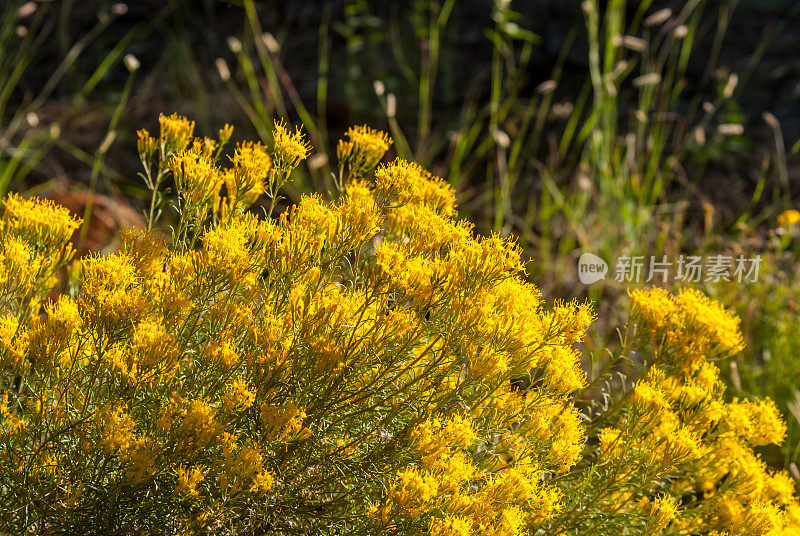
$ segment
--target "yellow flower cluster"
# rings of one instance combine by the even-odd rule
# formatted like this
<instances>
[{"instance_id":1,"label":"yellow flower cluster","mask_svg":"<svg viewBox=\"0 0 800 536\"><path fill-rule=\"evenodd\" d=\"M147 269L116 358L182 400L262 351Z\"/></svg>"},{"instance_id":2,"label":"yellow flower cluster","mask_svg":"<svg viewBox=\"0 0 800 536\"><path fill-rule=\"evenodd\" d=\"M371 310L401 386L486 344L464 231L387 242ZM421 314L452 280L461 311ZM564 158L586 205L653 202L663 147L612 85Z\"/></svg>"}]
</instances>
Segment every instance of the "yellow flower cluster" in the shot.
<instances>
[{"instance_id":1,"label":"yellow flower cluster","mask_svg":"<svg viewBox=\"0 0 800 536\"><path fill-rule=\"evenodd\" d=\"M427 206L437 213L448 217L455 214L455 197L453 189L442 179L434 176L418 164L400 159L397 159L378 168L375 172L375 196L382 204L393 203L400 205L410 202ZM449 225L459 225L450 220Z\"/></svg>"},{"instance_id":2,"label":"yellow flower cluster","mask_svg":"<svg viewBox=\"0 0 800 536\"><path fill-rule=\"evenodd\" d=\"M275 123L273 134L274 153L275 167L281 170L285 173L289 173L297 164L308 156L310 149L309 143L305 142L299 128L292 132L282 120Z\"/></svg>"},{"instance_id":3,"label":"yellow flower cluster","mask_svg":"<svg viewBox=\"0 0 800 536\"><path fill-rule=\"evenodd\" d=\"M271 149L259 142L240 142L230 158L230 167L219 166L219 159L233 132L233 127L227 125L218 132L218 139L204 138L193 138L194 122L175 114L170 116L159 116L160 136L156 140L145 129L138 132L138 147L141 161L145 169L145 181L153 192L149 220L149 228L154 225L161 213L164 194L159 188L169 173L173 175L179 197L171 203L180 218L175 232L177 238L182 240L192 236L197 237L210 217L215 222L225 222L240 214L265 194L272 199L272 208L277 198L279 189L286 183L295 167L308 156L310 148L299 129L291 131L282 120L276 122L272 133L273 145ZM155 164L158 170L151 171Z\"/></svg>"},{"instance_id":4,"label":"yellow flower cluster","mask_svg":"<svg viewBox=\"0 0 800 536\"><path fill-rule=\"evenodd\" d=\"M6 314L0 318L0 347L3 353L2 365L10 365L14 368L19 368L22 364L28 350L29 342L28 334L20 330L19 319L12 315Z\"/></svg>"},{"instance_id":5,"label":"yellow flower cluster","mask_svg":"<svg viewBox=\"0 0 800 536\"><path fill-rule=\"evenodd\" d=\"M80 224L80 220L73 217L66 208L57 205L50 200L38 199L25 199L16 194L10 193L3 202L5 211L0 226L0 235L8 233L19 237L35 247L46 249L64 247Z\"/></svg>"},{"instance_id":6,"label":"yellow flower cluster","mask_svg":"<svg viewBox=\"0 0 800 536\"><path fill-rule=\"evenodd\" d=\"M340 166L346 166L351 180L356 180L375 169L388 150L392 143L391 138L385 133L364 125L349 128L345 133L348 141L340 140L337 147L337 156Z\"/></svg>"},{"instance_id":7,"label":"yellow flower cluster","mask_svg":"<svg viewBox=\"0 0 800 536\"><path fill-rule=\"evenodd\" d=\"M234 203L241 198L246 206L256 201L259 196L264 193L267 182L272 171L272 161L267 149L263 144L256 142L245 142L238 146L232 158L233 167L225 171L224 177L229 197Z\"/></svg>"},{"instance_id":8,"label":"yellow flower cluster","mask_svg":"<svg viewBox=\"0 0 800 536\"><path fill-rule=\"evenodd\" d=\"M181 466L176 471L178 482L175 488L175 493L185 493L190 497L194 498L199 497L200 493L197 487L205 478L204 466L197 466L190 469Z\"/></svg>"},{"instance_id":9,"label":"yellow flower cluster","mask_svg":"<svg viewBox=\"0 0 800 536\"><path fill-rule=\"evenodd\" d=\"M133 434L133 430L136 424L129 414L125 412L123 408L118 406L116 407L109 403L98 410L96 416L98 423L100 442L101 447L110 453L125 452L129 448Z\"/></svg>"},{"instance_id":10,"label":"yellow flower cluster","mask_svg":"<svg viewBox=\"0 0 800 536\"><path fill-rule=\"evenodd\" d=\"M214 198L219 196L219 190L223 183L219 170L215 165L210 154L200 144L194 144L172 157L169 164L176 181L176 186L188 206L195 207L206 211L210 209Z\"/></svg>"},{"instance_id":11,"label":"yellow flower cluster","mask_svg":"<svg viewBox=\"0 0 800 536\"><path fill-rule=\"evenodd\" d=\"M155 190L168 172L175 175L177 223L168 239L155 230L125 231L117 254L89 257L75 264L69 295L47 297L68 257L67 241L77 223L47 201L8 199L0 239L0 365L6 373L0 391L0 503L0 533L97 533L134 531L151 534L378 534L450 536L568 534L791 534L800 511L787 474L768 470L752 448L782 439L786 429L771 401L725 401L718 370L708 357L742 348L736 318L693 290L675 296L657 291L633 294L642 355L654 357L633 388L595 400L581 366L580 345L595 314L588 303L558 301L548 308L536 287L525 281L523 254L512 238L476 236L472 227L456 218L454 189L418 165L399 159L379 165L392 140L364 126L351 129L339 147L343 169L331 198L308 194L276 217L244 211L263 194L273 202L310 148L299 131L276 122L272 147L246 142L234 147L228 170L217 164L233 129L221 129L218 140L194 139L194 123L176 115L161 117L158 140L141 131L138 150L146 167L158 160L158 171L143 174Z\"/></svg>"},{"instance_id":12,"label":"yellow flower cluster","mask_svg":"<svg viewBox=\"0 0 800 536\"><path fill-rule=\"evenodd\" d=\"M57 304L46 305L45 298L56 285L61 271L72 258L74 251L69 241L82 222L71 216L67 209L45 199L35 198L26 199L12 192L3 201L4 210L0 224L0 314L0 367L21 372L30 367L32 363L59 360L73 328L79 321L76 309L67 298L61 298ZM45 322L41 314L51 319Z\"/></svg>"},{"instance_id":13,"label":"yellow flower cluster","mask_svg":"<svg viewBox=\"0 0 800 536\"><path fill-rule=\"evenodd\" d=\"M789 227L798 223L800 223L800 211L794 209L790 209L781 213L777 218L777 222L779 226L784 227Z\"/></svg>"},{"instance_id":14,"label":"yellow flower cluster","mask_svg":"<svg viewBox=\"0 0 800 536\"><path fill-rule=\"evenodd\" d=\"M650 336L651 340L659 344L659 351L664 358L691 368L698 364L700 358L715 355L724 355L740 351L745 347L739 328L739 319L716 302L695 289L682 289L678 294L674 295L662 289L652 289L632 292L631 297L634 309L642 321L642 330Z\"/></svg>"},{"instance_id":15,"label":"yellow flower cluster","mask_svg":"<svg viewBox=\"0 0 800 536\"><path fill-rule=\"evenodd\" d=\"M664 495L659 495L653 502L648 521L648 526L649 534L658 534L678 516L678 510L676 502L671 498Z\"/></svg>"},{"instance_id":16,"label":"yellow flower cluster","mask_svg":"<svg viewBox=\"0 0 800 536\"><path fill-rule=\"evenodd\" d=\"M697 291L686 289L675 295L660 289L633 291L634 319L646 345L641 351L652 355L647 373L607 413L606 420L615 424L601 430L597 436L599 446L598 459L605 468L596 475L611 492L599 502L603 508L613 505L618 516L628 516L644 510L650 512L643 522L646 533L757 535L777 536L795 534L800 530L800 508L789 473L769 469L752 448L782 441L787 430L774 403L770 399L753 401L723 401L724 389L717 366L709 358L741 350L743 346L736 317ZM607 516L609 525L615 516Z\"/></svg>"},{"instance_id":17,"label":"yellow flower cluster","mask_svg":"<svg viewBox=\"0 0 800 536\"><path fill-rule=\"evenodd\" d=\"M160 139L161 143L165 144L167 148L167 153L175 153L183 149L191 140L194 132L195 122L187 119L175 113L168 116L161 114L159 117ZM140 139L145 136L140 135Z\"/></svg>"}]
</instances>

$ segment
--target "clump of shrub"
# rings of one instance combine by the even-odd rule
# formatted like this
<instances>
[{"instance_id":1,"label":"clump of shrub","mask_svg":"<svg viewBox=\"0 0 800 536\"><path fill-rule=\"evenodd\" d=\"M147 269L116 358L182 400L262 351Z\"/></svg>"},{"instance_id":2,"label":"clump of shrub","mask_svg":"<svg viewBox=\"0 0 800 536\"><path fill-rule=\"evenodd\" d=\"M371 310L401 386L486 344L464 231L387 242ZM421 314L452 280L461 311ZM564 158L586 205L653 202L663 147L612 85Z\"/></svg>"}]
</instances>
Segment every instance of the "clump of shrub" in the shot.
<instances>
[{"instance_id":1,"label":"clump of shrub","mask_svg":"<svg viewBox=\"0 0 800 536\"><path fill-rule=\"evenodd\" d=\"M800 274L796 261L799 251L797 241L799 214L791 209L779 214L775 219L778 227L767 232L766 240L745 227L734 244L747 255L760 258L758 279L744 287L731 280L708 288L718 300L731 306L742 319L742 329L748 351L740 353L724 371L731 393L740 396L770 396L788 421L787 437L780 450L771 447L766 455L774 464L792 467L800 463L800 389L797 379L800 368L800 341L796 335L800 327L800 317L797 298L800 294Z\"/></svg>"},{"instance_id":2,"label":"clump of shrub","mask_svg":"<svg viewBox=\"0 0 800 536\"><path fill-rule=\"evenodd\" d=\"M453 188L414 163L400 159L379 165L392 140L363 126L350 130L338 150L340 171L329 199L311 194L278 216L272 216L282 187L310 150L301 132L277 123L272 147L242 142L225 162L222 156L233 129L225 127L217 140L194 138L194 124L180 116L161 117L158 138L140 130L138 146L146 183L153 189L148 228L125 231L119 253L73 261L69 238L80 222L48 201L8 196L0 230L1 295L0 362L4 372L0 426L0 534L428 534L439 536L549 534L797 534L800 512L789 475L767 470L752 448L784 439L785 427L771 401L725 401L715 358L738 351L742 345L736 317L698 292L641 291L633 294L634 320L628 331L643 377L605 394L604 403L578 403L588 391L577 348L594 316L590 304L574 302L546 306L536 287L526 281L520 250L511 238L476 237L470 224L456 218ZM63 267L71 265L73 283L64 294L53 294ZM159 235L157 221L166 210L177 216L168 236ZM261 217L248 209L262 194L271 201ZM174 196L163 187L174 182Z\"/></svg>"}]
</instances>

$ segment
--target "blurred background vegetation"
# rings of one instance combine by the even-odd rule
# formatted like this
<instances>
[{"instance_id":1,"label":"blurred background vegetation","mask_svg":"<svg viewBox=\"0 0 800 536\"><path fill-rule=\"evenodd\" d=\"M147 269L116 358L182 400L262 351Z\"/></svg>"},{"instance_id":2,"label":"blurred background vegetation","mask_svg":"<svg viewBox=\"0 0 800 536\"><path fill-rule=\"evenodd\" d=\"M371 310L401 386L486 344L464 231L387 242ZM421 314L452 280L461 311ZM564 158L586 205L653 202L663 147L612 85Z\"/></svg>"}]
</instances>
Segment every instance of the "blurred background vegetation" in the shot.
<instances>
[{"instance_id":1,"label":"blurred background vegetation","mask_svg":"<svg viewBox=\"0 0 800 536\"><path fill-rule=\"evenodd\" d=\"M410 2L146 0L127 3L63 0L40 1L4 0L0 14L0 189L50 196L87 220L77 240L82 251L111 251L119 228L140 223L146 194L135 149L136 129L157 129L157 114L177 112L196 120L198 135L213 135L225 122L237 126L233 139L269 139L275 116L304 125L315 151L285 194L290 203L308 191L326 191L336 164L326 158L347 126L363 123L389 131L394 138L393 155L416 160L457 188L461 212L483 233L515 234L530 257L529 275L548 299L586 297L596 301L599 318L585 350L590 377L627 313L626 285L608 279L587 288L577 280L577 258L589 251L611 262L619 256L740 255L763 258L757 283L697 283L741 315L748 348L730 364L724 364L731 397L772 396L789 421L789 438L781 451L762 453L771 464L789 466L799 480L800 442L800 279L796 223L779 225L778 215L799 205L800 186L800 6L789 0L588 1L420 0Z\"/></svg>"}]
</instances>

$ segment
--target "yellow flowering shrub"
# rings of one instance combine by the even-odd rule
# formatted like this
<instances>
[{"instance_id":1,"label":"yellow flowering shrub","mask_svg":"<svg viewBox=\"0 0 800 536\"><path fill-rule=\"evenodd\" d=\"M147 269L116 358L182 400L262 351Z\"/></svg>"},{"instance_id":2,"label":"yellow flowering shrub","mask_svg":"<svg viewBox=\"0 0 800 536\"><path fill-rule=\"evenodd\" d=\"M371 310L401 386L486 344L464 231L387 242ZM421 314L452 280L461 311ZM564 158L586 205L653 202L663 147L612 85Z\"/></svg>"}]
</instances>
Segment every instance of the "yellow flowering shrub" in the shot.
<instances>
[{"instance_id":1,"label":"yellow flowering shrub","mask_svg":"<svg viewBox=\"0 0 800 536\"><path fill-rule=\"evenodd\" d=\"M73 265L75 285L59 296L51 294L61 269L71 261L70 235L81 223L48 201L7 196L0 226L0 364L3 374L0 402L0 534L377 534L442 536L552 534L797 534L800 511L789 475L769 470L752 448L782 440L786 429L771 401L725 400L713 356L742 349L736 318L700 294L688 290L676 296L655 290L633 294L635 337L643 376L597 398L582 369L579 346L594 315L589 304L557 302L549 307L525 275L520 249L511 238L476 236L470 225L456 218L454 190L416 164L401 160L380 164L392 140L367 126L350 129L339 146L340 173L330 199L312 194L275 216L280 189L311 150L301 131L276 122L272 146L241 142L226 161L221 154L233 131L227 125L216 140L194 138L194 122L174 115L161 117L158 139L140 130L138 146L145 181L153 191L147 230L126 230L118 254L88 257ZM164 213L176 217L169 236L159 235L157 222ZM268 211L247 210L263 195L270 201ZM160 188L170 176L174 181L174 195Z\"/></svg>"}]
</instances>

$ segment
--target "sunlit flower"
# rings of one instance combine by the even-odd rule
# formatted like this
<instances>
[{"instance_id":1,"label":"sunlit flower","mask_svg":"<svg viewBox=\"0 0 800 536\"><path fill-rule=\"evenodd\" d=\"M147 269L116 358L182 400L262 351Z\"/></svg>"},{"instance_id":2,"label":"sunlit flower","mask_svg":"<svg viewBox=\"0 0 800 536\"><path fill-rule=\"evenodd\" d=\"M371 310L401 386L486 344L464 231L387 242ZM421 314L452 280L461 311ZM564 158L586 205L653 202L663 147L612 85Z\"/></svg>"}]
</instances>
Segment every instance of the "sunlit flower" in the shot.
<instances>
[{"instance_id":1,"label":"sunlit flower","mask_svg":"<svg viewBox=\"0 0 800 536\"><path fill-rule=\"evenodd\" d=\"M678 514L678 510L677 505L674 500L664 495L659 495L653 502L650 512L650 517L648 523L648 527L652 534L659 534Z\"/></svg>"},{"instance_id":2,"label":"sunlit flower","mask_svg":"<svg viewBox=\"0 0 800 536\"><path fill-rule=\"evenodd\" d=\"M165 148L165 153L176 153L181 151L186 148L192 137L194 131L195 123L180 115L174 113L168 116L163 114L159 115L160 141Z\"/></svg>"},{"instance_id":3,"label":"sunlit flower","mask_svg":"<svg viewBox=\"0 0 800 536\"><path fill-rule=\"evenodd\" d=\"M56 204L50 200L37 198L25 199L11 192L4 200L3 228L13 230L14 234L26 240L30 245L47 249L64 247L70 239L75 230L80 226L81 220L73 217L67 209Z\"/></svg>"},{"instance_id":4,"label":"sunlit flower","mask_svg":"<svg viewBox=\"0 0 800 536\"><path fill-rule=\"evenodd\" d=\"M351 178L359 178L376 167L385 154L392 142L391 138L385 132L379 131L364 125L349 128L345 133L348 141L340 140L337 146L337 155L340 165L348 165Z\"/></svg>"},{"instance_id":5,"label":"sunlit flower","mask_svg":"<svg viewBox=\"0 0 800 536\"><path fill-rule=\"evenodd\" d=\"M305 141L301 130L297 127L293 132L288 128L283 120L275 121L273 132L273 158L275 167L279 169L284 174L288 174L303 160L308 156L310 149L310 145Z\"/></svg>"},{"instance_id":6,"label":"sunlit flower","mask_svg":"<svg viewBox=\"0 0 800 536\"><path fill-rule=\"evenodd\" d=\"M777 222L779 226L784 227L788 227L800 223L800 211L793 209L788 209L780 214L777 218Z\"/></svg>"}]
</instances>

